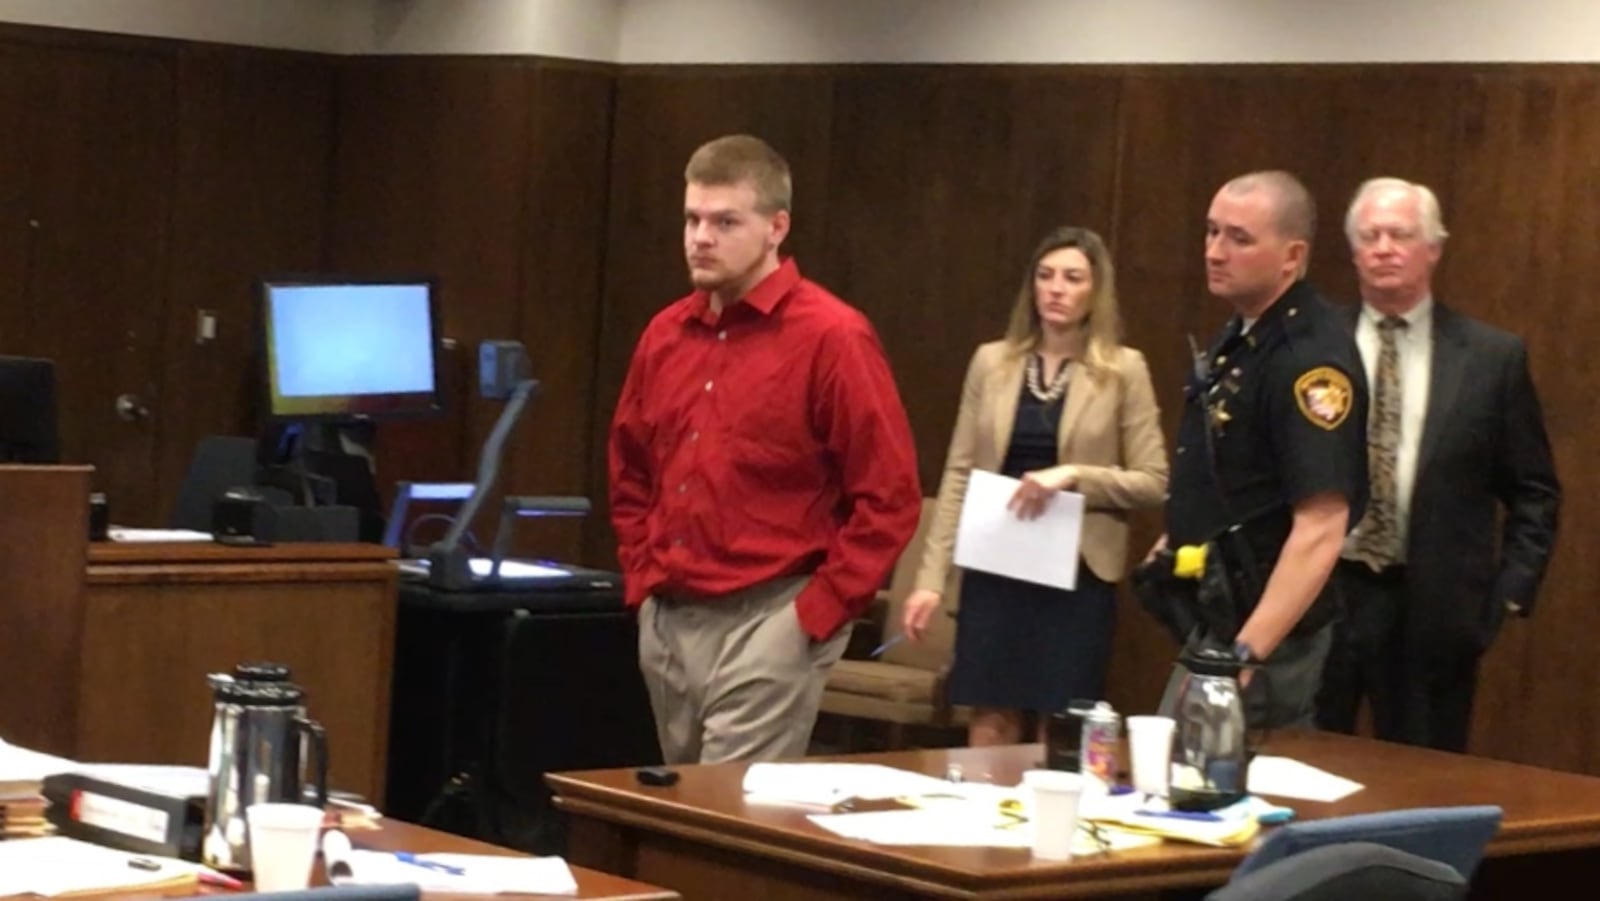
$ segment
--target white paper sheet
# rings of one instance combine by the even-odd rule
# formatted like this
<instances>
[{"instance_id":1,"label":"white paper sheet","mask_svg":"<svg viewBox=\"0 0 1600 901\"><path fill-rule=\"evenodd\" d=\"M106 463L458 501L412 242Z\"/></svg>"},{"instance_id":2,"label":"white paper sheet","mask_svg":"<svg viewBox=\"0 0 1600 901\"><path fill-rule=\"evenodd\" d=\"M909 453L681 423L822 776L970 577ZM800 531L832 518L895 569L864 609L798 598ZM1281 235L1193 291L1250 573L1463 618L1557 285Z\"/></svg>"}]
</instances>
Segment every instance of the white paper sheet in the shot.
<instances>
[{"instance_id":1,"label":"white paper sheet","mask_svg":"<svg viewBox=\"0 0 1600 901\"><path fill-rule=\"evenodd\" d=\"M1034 838L1033 823L1000 816L992 809L986 811L948 807L837 814L817 814L807 817L812 823L839 836L888 846L1032 848ZM1080 814L1079 827L1073 838L1071 853L1076 856L1131 849L1159 843L1160 838L1102 829L1098 841Z\"/></svg>"},{"instance_id":2,"label":"white paper sheet","mask_svg":"<svg viewBox=\"0 0 1600 901\"><path fill-rule=\"evenodd\" d=\"M207 542L213 540L213 533L182 529L137 528L113 526L108 529L108 537L115 542L139 543L152 542Z\"/></svg>"},{"instance_id":3,"label":"white paper sheet","mask_svg":"<svg viewBox=\"0 0 1600 901\"><path fill-rule=\"evenodd\" d=\"M205 870L202 866L187 861L141 854L131 854L65 837L48 837L0 842L0 896L36 894L48 897L64 894L159 885L177 878L190 877ZM128 865L132 858L143 858L157 869L138 869Z\"/></svg>"},{"instance_id":4,"label":"white paper sheet","mask_svg":"<svg viewBox=\"0 0 1600 901\"><path fill-rule=\"evenodd\" d=\"M981 470L971 471L957 529L954 563L960 567L1069 590L1075 589L1085 503L1083 495L1059 491L1037 519L1024 521L1006 507L1021 481Z\"/></svg>"},{"instance_id":5,"label":"white paper sheet","mask_svg":"<svg viewBox=\"0 0 1600 901\"><path fill-rule=\"evenodd\" d=\"M877 800L946 790L951 785L944 779L876 764L822 763L754 763L747 770L742 784L748 803L783 803L830 807L847 799Z\"/></svg>"},{"instance_id":6,"label":"white paper sheet","mask_svg":"<svg viewBox=\"0 0 1600 901\"><path fill-rule=\"evenodd\" d=\"M578 893L578 886L568 864L560 857L501 856L447 853L418 853L406 860L396 853L353 849L347 836L338 831L329 831L323 838L322 846L330 882L335 885L367 885L416 884L425 892L469 894L523 894L570 895Z\"/></svg>"},{"instance_id":7,"label":"white paper sheet","mask_svg":"<svg viewBox=\"0 0 1600 901\"><path fill-rule=\"evenodd\" d=\"M1261 755L1253 758L1248 775L1248 787L1253 794L1294 798L1322 802L1337 801L1365 787L1361 784L1287 757Z\"/></svg>"}]
</instances>

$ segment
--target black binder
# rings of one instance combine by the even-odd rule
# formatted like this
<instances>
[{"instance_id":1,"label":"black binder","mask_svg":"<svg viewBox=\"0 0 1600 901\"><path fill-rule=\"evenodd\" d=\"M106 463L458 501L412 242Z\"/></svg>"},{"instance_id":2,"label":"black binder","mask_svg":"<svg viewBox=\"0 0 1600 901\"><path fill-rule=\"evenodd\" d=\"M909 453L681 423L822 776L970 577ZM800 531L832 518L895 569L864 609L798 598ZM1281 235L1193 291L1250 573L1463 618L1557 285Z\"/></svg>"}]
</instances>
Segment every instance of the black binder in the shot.
<instances>
[{"instance_id":1,"label":"black binder","mask_svg":"<svg viewBox=\"0 0 1600 901\"><path fill-rule=\"evenodd\" d=\"M199 862L206 802L204 797L180 797L113 782L78 773L62 773L49 776L43 782L42 793L48 802L45 813L46 819L55 825L59 834L129 852L174 857Z\"/></svg>"}]
</instances>

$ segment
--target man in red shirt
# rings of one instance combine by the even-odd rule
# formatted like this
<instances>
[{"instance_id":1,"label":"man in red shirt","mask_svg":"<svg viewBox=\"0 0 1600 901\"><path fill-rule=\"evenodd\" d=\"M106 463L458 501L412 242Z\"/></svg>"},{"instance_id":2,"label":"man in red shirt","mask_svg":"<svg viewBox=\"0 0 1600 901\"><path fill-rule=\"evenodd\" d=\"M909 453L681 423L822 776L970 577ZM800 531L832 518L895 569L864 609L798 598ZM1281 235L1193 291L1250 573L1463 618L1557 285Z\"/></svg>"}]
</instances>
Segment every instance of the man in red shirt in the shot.
<instances>
[{"instance_id":1,"label":"man in red shirt","mask_svg":"<svg viewBox=\"0 0 1600 901\"><path fill-rule=\"evenodd\" d=\"M794 261L778 255L790 227L791 180L787 162L761 140L737 134L698 148L686 168L684 243L693 291L655 316L638 342L612 425L609 443L610 505L629 606L639 608L640 658L666 763L769 759L805 755L827 673L843 652L853 619L865 609L915 530L921 504L914 445L903 407L876 333L861 313L801 275Z\"/></svg>"}]
</instances>

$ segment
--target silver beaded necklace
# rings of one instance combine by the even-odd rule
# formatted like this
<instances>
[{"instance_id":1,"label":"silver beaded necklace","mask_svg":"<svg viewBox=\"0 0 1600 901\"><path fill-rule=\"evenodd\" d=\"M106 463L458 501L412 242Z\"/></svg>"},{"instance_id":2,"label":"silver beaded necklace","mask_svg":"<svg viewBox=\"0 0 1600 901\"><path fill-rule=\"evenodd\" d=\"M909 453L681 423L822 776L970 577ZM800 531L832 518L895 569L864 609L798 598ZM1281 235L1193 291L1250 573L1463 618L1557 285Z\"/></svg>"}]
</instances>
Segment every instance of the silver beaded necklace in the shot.
<instances>
[{"instance_id":1,"label":"silver beaded necklace","mask_svg":"<svg viewBox=\"0 0 1600 901\"><path fill-rule=\"evenodd\" d=\"M1026 383L1028 391L1037 399L1043 403L1050 404L1062 398L1067 388L1072 361L1068 360L1063 362L1048 388L1043 387L1042 369L1043 365L1042 356L1038 354L1031 354L1026 367Z\"/></svg>"}]
</instances>

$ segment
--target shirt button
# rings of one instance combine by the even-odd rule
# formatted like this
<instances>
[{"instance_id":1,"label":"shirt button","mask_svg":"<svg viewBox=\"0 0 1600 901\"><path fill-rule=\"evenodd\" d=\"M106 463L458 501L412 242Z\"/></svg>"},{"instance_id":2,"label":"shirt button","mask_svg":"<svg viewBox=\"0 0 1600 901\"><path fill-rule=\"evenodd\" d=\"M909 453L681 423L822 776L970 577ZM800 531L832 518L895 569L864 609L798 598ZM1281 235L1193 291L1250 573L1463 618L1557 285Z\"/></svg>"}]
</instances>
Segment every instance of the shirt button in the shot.
<instances>
[{"instance_id":1,"label":"shirt button","mask_svg":"<svg viewBox=\"0 0 1600 901\"><path fill-rule=\"evenodd\" d=\"M687 483L680 483L677 489L679 494L685 493L687 489Z\"/></svg>"},{"instance_id":2,"label":"shirt button","mask_svg":"<svg viewBox=\"0 0 1600 901\"><path fill-rule=\"evenodd\" d=\"M672 546L676 548L683 546L683 541L680 537L679 539L673 539Z\"/></svg>"},{"instance_id":3,"label":"shirt button","mask_svg":"<svg viewBox=\"0 0 1600 901\"><path fill-rule=\"evenodd\" d=\"M1186 452L1186 448L1181 446L1177 448L1177 452L1180 456Z\"/></svg>"},{"instance_id":4,"label":"shirt button","mask_svg":"<svg viewBox=\"0 0 1600 901\"><path fill-rule=\"evenodd\" d=\"M719 341L725 341L727 337L727 333L725 329L718 332L717 337Z\"/></svg>"},{"instance_id":5,"label":"shirt button","mask_svg":"<svg viewBox=\"0 0 1600 901\"><path fill-rule=\"evenodd\" d=\"M713 380L707 380L704 385L704 389L707 393L711 391L713 387Z\"/></svg>"},{"instance_id":6,"label":"shirt button","mask_svg":"<svg viewBox=\"0 0 1600 901\"><path fill-rule=\"evenodd\" d=\"M697 430L690 433L689 440L692 442L698 442L699 433Z\"/></svg>"}]
</instances>

